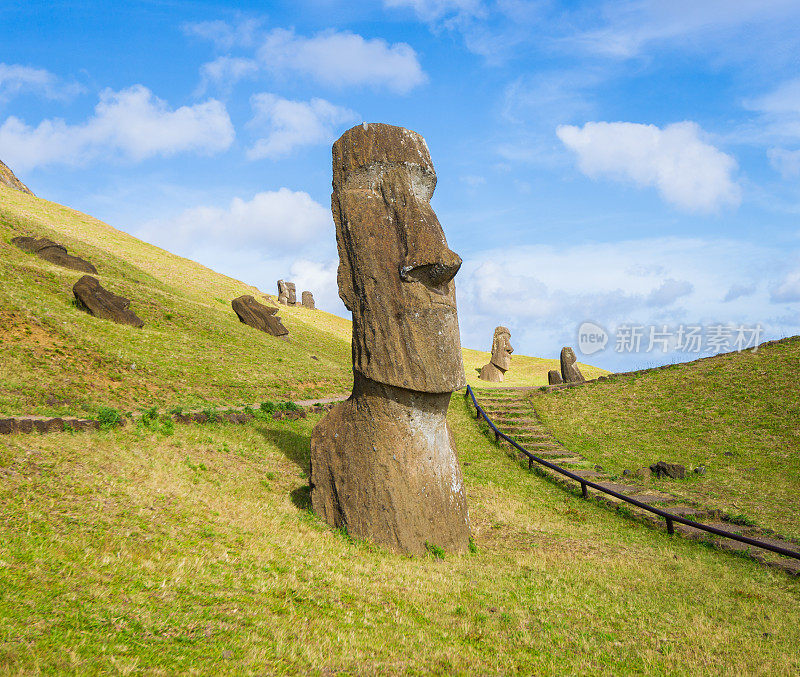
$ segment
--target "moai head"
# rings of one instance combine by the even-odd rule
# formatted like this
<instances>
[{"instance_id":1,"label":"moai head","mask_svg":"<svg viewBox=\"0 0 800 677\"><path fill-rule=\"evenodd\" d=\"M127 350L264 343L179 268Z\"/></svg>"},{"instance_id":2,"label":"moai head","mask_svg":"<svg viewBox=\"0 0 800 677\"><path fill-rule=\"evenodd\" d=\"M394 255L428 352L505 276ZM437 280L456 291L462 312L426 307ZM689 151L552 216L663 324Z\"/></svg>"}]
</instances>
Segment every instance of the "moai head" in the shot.
<instances>
[{"instance_id":1,"label":"moai head","mask_svg":"<svg viewBox=\"0 0 800 677\"><path fill-rule=\"evenodd\" d=\"M346 131L333 145L333 186L332 205L340 262L338 272L339 295L353 315L353 369L375 381L412 390L436 393L451 392L465 385L453 279L461 264L461 258L449 249L437 217L429 203L437 182L426 141L417 133L387 124L363 124Z\"/></svg>"},{"instance_id":2,"label":"moai head","mask_svg":"<svg viewBox=\"0 0 800 677\"><path fill-rule=\"evenodd\" d=\"M510 329L499 325L495 330L493 340L491 361L496 367L504 372L510 368L511 355L513 352L513 348L510 343Z\"/></svg>"},{"instance_id":3,"label":"moai head","mask_svg":"<svg viewBox=\"0 0 800 677\"><path fill-rule=\"evenodd\" d=\"M284 282L288 296L287 303L290 305L296 305L297 302L296 297L296 287L295 283L291 282Z\"/></svg>"},{"instance_id":4,"label":"moai head","mask_svg":"<svg viewBox=\"0 0 800 677\"><path fill-rule=\"evenodd\" d=\"M288 291L285 280L277 280L278 292L278 302L282 304L288 304Z\"/></svg>"}]
</instances>

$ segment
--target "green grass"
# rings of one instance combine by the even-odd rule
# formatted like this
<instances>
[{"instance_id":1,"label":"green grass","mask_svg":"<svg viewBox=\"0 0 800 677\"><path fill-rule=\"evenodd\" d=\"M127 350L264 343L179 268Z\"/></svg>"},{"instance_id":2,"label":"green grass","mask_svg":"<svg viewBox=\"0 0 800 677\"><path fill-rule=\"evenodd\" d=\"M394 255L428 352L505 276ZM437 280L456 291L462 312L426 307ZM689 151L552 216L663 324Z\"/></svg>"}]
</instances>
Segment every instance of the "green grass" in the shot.
<instances>
[{"instance_id":1,"label":"green grass","mask_svg":"<svg viewBox=\"0 0 800 677\"><path fill-rule=\"evenodd\" d=\"M0 489L0 673L252 674L299 673L334 674L487 674L794 674L798 672L800 582L741 557L732 556L645 528L530 475L480 433L461 398L454 398L449 416L464 467L475 546L473 554L408 558L358 541L319 522L308 509L307 468L310 432L317 419L176 427L172 436L130 427L103 432L14 437L2 446L3 482Z\"/></svg>"},{"instance_id":2,"label":"green grass","mask_svg":"<svg viewBox=\"0 0 800 677\"><path fill-rule=\"evenodd\" d=\"M240 294L251 294L265 302L264 295L255 288L143 242L79 212L0 186L0 373L0 413L9 415L32 414L94 414L102 406L126 409L156 405L195 407L252 403L266 399L300 399L346 392L353 382L350 367L350 322L322 311L281 307L280 314L291 333L287 342L240 324L229 303ZM146 323L141 330L94 318L74 307L71 287L81 274L48 263L9 244L11 238L22 233L50 237L97 265L101 285L132 300L131 307Z\"/></svg>"},{"instance_id":3,"label":"green grass","mask_svg":"<svg viewBox=\"0 0 800 677\"><path fill-rule=\"evenodd\" d=\"M800 386L796 377L800 372L800 338L764 347L756 353L746 352L654 371L636 377L623 377L551 394L534 393L530 399L544 422L569 449L616 474L645 467L659 460L683 464L690 470L688 480L649 480L652 485L789 536L800 538L800 512L797 508L800 483ZM700 476L690 471L702 464L707 470Z\"/></svg>"}]
</instances>

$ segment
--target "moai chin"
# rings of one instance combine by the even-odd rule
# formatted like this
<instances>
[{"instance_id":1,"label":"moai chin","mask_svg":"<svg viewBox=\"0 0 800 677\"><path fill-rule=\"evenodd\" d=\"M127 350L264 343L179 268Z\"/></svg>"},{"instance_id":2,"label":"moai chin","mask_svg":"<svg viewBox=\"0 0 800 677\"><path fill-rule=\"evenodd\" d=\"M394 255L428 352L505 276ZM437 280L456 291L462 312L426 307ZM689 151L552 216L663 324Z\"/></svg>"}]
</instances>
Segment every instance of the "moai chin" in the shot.
<instances>
[{"instance_id":1,"label":"moai chin","mask_svg":"<svg viewBox=\"0 0 800 677\"><path fill-rule=\"evenodd\" d=\"M288 292L287 283L283 280L278 280L277 284L278 288L278 303L285 305L288 305Z\"/></svg>"},{"instance_id":2,"label":"moai chin","mask_svg":"<svg viewBox=\"0 0 800 677\"><path fill-rule=\"evenodd\" d=\"M466 550L470 533L466 496L453 439L445 418L452 392L465 386L453 279L462 262L447 246L441 226L429 202L436 185L436 176L424 138L414 132L391 125L366 123L348 130L333 144L333 185L332 206L340 262L338 272L339 295L353 316L352 351L354 382L351 398L333 408L312 432L310 485L313 510L329 524L401 552L423 554L427 543L452 551Z\"/></svg>"},{"instance_id":3,"label":"moai chin","mask_svg":"<svg viewBox=\"0 0 800 677\"><path fill-rule=\"evenodd\" d=\"M493 338L492 351L490 362L482 367L479 378L486 381L493 382L499 382L503 381L504 373L510 368L511 356L513 352L513 348L510 343L510 329L499 325L495 330Z\"/></svg>"},{"instance_id":4,"label":"moai chin","mask_svg":"<svg viewBox=\"0 0 800 677\"><path fill-rule=\"evenodd\" d=\"M577 365L577 359L573 349L570 347L563 347L560 356L561 375L564 383L578 383L586 381Z\"/></svg>"}]
</instances>

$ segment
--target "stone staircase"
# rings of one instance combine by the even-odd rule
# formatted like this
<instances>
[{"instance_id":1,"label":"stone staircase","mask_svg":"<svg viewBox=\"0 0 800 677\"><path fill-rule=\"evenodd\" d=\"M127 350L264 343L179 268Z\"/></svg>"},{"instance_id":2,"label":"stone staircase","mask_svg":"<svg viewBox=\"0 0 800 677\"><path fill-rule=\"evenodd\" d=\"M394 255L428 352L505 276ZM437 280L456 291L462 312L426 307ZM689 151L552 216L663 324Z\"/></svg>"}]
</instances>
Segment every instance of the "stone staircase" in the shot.
<instances>
[{"instance_id":1,"label":"stone staircase","mask_svg":"<svg viewBox=\"0 0 800 677\"><path fill-rule=\"evenodd\" d=\"M530 393L537 388L493 388L489 389L474 389L475 399L501 432L509 436L535 456L561 467L600 486L685 518L734 533L760 540L794 551L800 551L800 544L776 537L772 532L752 526L742 526L726 521L718 511L702 507L668 493L637 486L635 478L615 479L600 466L563 446L542 423L529 399ZM762 563L782 569L793 575L800 575L800 560L783 557L770 551L750 546L741 542L717 536L691 526L675 523L674 530L690 538L710 542L718 548L734 552L744 552ZM589 494L598 501L625 512L640 520L663 527L664 519L659 516L610 495L588 488ZM527 466L538 474L571 489L576 487L575 481L542 465L529 461ZM484 426L489 433L494 434L484 421Z\"/></svg>"}]
</instances>

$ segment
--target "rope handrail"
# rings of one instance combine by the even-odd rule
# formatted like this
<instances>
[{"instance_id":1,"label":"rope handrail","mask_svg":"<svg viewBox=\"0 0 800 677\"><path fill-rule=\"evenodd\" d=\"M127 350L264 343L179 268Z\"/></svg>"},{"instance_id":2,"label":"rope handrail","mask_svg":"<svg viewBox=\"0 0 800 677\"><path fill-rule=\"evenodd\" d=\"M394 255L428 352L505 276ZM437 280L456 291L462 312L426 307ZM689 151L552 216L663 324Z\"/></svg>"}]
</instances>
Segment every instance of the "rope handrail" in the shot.
<instances>
[{"instance_id":1,"label":"rope handrail","mask_svg":"<svg viewBox=\"0 0 800 677\"><path fill-rule=\"evenodd\" d=\"M584 478L562 467L552 463L533 454L506 434L500 431L488 415L478 403L471 386L467 385L465 396L469 394L476 409L478 419L483 418L494 431L496 439L501 438L505 440L528 458L530 468L533 461L580 483L583 497L588 498L587 487L609 495L657 515L665 519L669 535L674 533L674 521L679 523L720 536L731 539L756 547L771 551L784 556L800 560L800 553L738 534L690 520L655 507L629 496L607 488Z\"/></svg>"}]
</instances>

